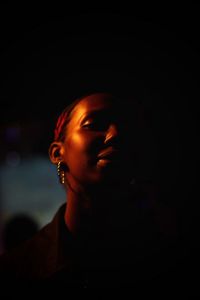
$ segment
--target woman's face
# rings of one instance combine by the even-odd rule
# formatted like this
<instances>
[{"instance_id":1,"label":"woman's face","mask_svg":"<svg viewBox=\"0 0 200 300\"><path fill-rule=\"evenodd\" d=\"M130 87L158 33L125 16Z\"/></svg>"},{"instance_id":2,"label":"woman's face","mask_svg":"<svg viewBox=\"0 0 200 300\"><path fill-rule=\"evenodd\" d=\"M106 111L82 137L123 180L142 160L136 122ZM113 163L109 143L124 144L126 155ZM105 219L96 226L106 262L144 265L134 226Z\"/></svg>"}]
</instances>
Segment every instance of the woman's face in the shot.
<instances>
[{"instance_id":1,"label":"woman's face","mask_svg":"<svg viewBox=\"0 0 200 300\"><path fill-rule=\"evenodd\" d=\"M118 105L111 95L105 94L94 94L85 98L78 103L72 112L70 120L65 131L65 139L62 148L62 153L63 161L67 166L68 171L66 173L68 183L76 182L80 184L87 185L103 183L115 184L126 179L129 175L130 157L130 145L128 141L130 138L130 129L127 121L123 114L124 109L119 108Z\"/></svg>"}]
</instances>

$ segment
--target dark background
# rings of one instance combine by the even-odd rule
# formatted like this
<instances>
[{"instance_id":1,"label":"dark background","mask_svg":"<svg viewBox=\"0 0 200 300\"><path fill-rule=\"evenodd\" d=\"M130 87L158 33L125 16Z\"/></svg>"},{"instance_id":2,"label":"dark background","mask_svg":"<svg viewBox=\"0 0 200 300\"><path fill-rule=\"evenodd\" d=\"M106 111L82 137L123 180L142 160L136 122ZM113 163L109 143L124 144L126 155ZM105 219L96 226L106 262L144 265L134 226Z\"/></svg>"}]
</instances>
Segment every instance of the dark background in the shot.
<instances>
[{"instance_id":1,"label":"dark background","mask_svg":"<svg viewBox=\"0 0 200 300\"><path fill-rule=\"evenodd\" d=\"M139 13L129 10L125 12L121 10L112 12L104 10L66 11L66 15L60 15L32 13L24 13L19 9L16 13L4 12L0 22L0 130L1 137L0 160L3 165L8 151L18 151L22 157L33 156L38 154L47 155L47 150L53 134L53 128L57 114L72 100L91 90L106 89L111 89L122 94L130 94L141 101L145 113L146 131L144 158L142 165L142 171L146 177L152 179L159 184L161 199L175 207L180 215L181 225L186 232L194 233L199 226L199 203L197 177L198 147L198 125L199 77L200 55L198 9L185 7L184 10L163 7L161 11L153 10Z\"/></svg>"}]
</instances>

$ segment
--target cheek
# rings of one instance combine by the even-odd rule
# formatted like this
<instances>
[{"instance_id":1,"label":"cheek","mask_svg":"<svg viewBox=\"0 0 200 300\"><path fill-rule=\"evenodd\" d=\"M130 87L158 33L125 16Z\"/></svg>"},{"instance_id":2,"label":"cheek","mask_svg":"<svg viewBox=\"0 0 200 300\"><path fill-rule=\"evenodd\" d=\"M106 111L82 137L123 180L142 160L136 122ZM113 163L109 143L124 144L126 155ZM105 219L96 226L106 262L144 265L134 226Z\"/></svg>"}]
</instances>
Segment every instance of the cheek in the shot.
<instances>
[{"instance_id":1,"label":"cheek","mask_svg":"<svg viewBox=\"0 0 200 300\"><path fill-rule=\"evenodd\" d=\"M65 157L67 161L68 164L75 163L75 161L81 159L83 154L84 154L86 146L85 143L84 139L79 135L78 134L74 134L73 136L68 138L65 144Z\"/></svg>"},{"instance_id":2,"label":"cheek","mask_svg":"<svg viewBox=\"0 0 200 300\"><path fill-rule=\"evenodd\" d=\"M73 136L69 137L65 145L65 156L66 162L69 166L76 166L80 168L86 166L91 162L93 161L95 157L97 152L96 149L96 144L95 139L94 137L83 134L75 133L77 134L73 134Z\"/></svg>"},{"instance_id":3,"label":"cheek","mask_svg":"<svg viewBox=\"0 0 200 300\"><path fill-rule=\"evenodd\" d=\"M102 147L102 137L96 134L82 134L84 133L79 134L73 134L73 136L69 137L65 144L65 162L68 167L68 175L72 175L72 177L80 182L85 183L90 183L99 182L101 179L103 174L102 173L97 166L97 155Z\"/></svg>"}]
</instances>

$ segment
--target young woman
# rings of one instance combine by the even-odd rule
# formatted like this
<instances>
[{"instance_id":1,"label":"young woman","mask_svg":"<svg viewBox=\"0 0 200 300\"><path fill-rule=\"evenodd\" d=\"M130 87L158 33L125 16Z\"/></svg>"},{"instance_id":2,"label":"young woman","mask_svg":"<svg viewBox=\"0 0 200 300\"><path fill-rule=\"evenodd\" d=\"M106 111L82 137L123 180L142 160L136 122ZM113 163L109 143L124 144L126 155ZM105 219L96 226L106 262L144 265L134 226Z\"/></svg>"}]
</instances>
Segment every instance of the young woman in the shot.
<instances>
[{"instance_id":1,"label":"young woman","mask_svg":"<svg viewBox=\"0 0 200 300\"><path fill-rule=\"evenodd\" d=\"M75 101L62 112L56 124L54 140L49 147L49 155L52 163L56 165L60 182L66 191L66 202L59 210L51 222L42 229L31 239L2 257L1 267L4 278L37 281L64 281L67 286L86 287L132 286L155 277L159 274L160 259L163 248L162 235L159 227L156 223L151 208L151 201L145 197L144 191L140 192L137 184L136 167L138 148L138 129L137 110L132 110L129 103L108 93L93 93Z\"/></svg>"}]
</instances>

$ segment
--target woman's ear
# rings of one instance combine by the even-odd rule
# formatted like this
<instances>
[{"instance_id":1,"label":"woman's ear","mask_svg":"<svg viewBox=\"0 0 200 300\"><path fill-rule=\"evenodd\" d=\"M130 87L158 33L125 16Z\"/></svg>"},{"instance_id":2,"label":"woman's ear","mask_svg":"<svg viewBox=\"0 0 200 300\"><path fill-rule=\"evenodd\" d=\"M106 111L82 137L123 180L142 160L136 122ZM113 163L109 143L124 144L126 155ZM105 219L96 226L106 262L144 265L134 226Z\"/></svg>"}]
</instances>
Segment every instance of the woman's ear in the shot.
<instances>
[{"instance_id":1,"label":"woman's ear","mask_svg":"<svg viewBox=\"0 0 200 300\"><path fill-rule=\"evenodd\" d=\"M51 144L49 148L49 155L50 159L53 164L58 164L58 162L63 160L63 155L62 157L63 151L63 143L61 142L55 142L51 143Z\"/></svg>"}]
</instances>

